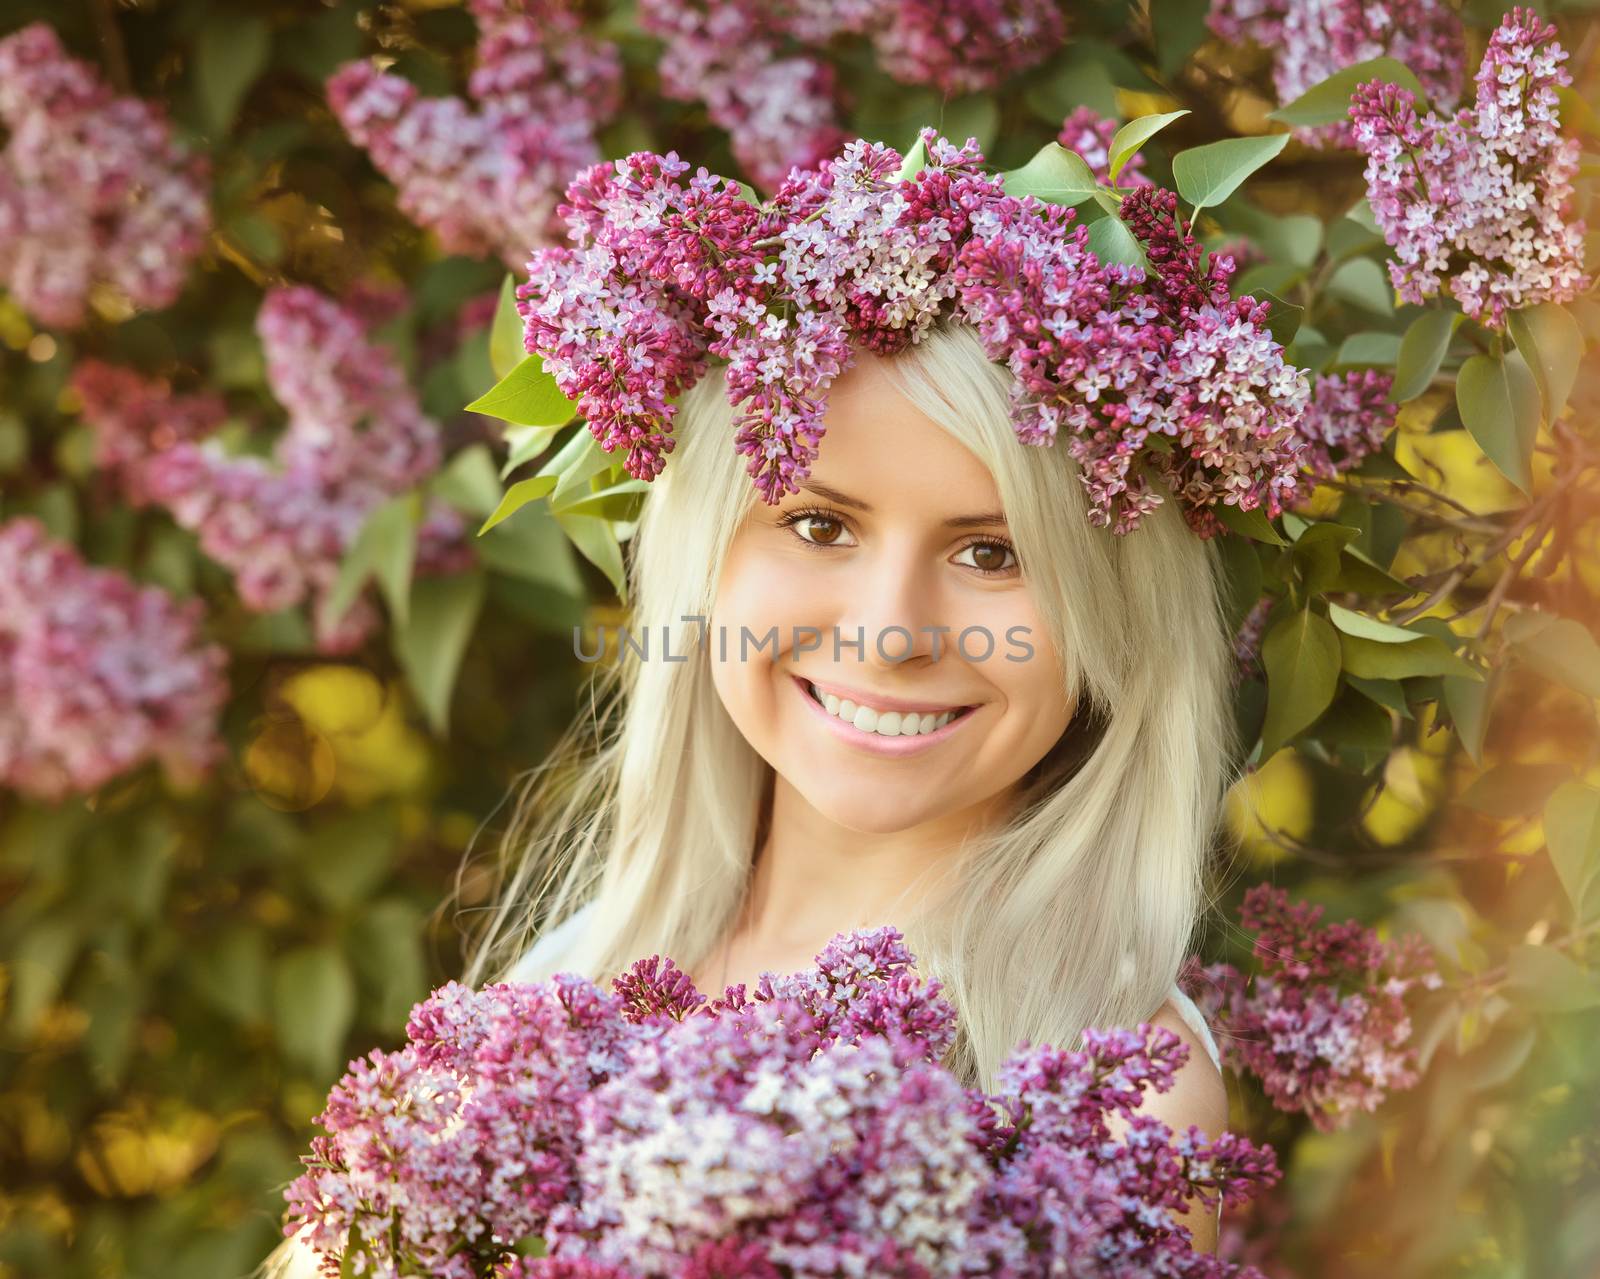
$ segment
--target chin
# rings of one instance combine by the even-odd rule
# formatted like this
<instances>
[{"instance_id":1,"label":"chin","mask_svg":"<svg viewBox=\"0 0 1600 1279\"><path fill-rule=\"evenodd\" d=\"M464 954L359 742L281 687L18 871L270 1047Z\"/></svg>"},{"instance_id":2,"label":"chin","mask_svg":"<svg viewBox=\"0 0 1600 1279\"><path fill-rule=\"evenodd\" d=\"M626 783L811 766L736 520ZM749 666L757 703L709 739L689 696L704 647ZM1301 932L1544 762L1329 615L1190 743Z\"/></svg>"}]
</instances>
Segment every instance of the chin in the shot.
<instances>
[{"instance_id":1,"label":"chin","mask_svg":"<svg viewBox=\"0 0 1600 1279\"><path fill-rule=\"evenodd\" d=\"M881 777L838 779L807 776L808 771L784 772L785 779L826 820L845 829L864 834L887 835L910 829L941 816L950 809L948 803L934 803L919 784L908 781L905 787L897 787Z\"/></svg>"}]
</instances>

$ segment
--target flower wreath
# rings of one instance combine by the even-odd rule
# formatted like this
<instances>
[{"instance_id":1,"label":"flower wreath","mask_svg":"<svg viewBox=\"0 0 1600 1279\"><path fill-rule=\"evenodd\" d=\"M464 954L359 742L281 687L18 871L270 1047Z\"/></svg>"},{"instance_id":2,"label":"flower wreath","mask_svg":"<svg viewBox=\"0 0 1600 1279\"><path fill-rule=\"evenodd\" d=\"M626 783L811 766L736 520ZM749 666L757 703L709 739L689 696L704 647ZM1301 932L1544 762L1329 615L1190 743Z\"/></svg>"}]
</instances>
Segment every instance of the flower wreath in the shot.
<instances>
[{"instance_id":1,"label":"flower wreath","mask_svg":"<svg viewBox=\"0 0 1600 1279\"><path fill-rule=\"evenodd\" d=\"M824 392L852 360L853 344L887 355L919 340L944 312L975 328L988 355L1014 373L1010 415L1019 441L1044 446L1063 436L1088 494L1091 523L1125 534L1161 502L1140 463L1164 478L1194 532L1206 538L1220 531L1218 504L1275 515L1300 495L1308 382L1266 327L1267 304L1228 295L1234 261L1197 245L1171 191L1145 184L1120 192L1097 187L1077 156L1053 146L1013 175L987 174L975 139L960 148L926 128L906 158L887 145L858 139L814 170L795 169L767 202L755 203L747 188L667 155L641 151L579 172L559 209L574 244L536 250L517 295L525 342L607 452L624 449L626 472L642 482L656 478L673 448L674 399L706 373L712 356L725 360L727 397L738 410L735 444L764 501L774 505L806 478L823 434ZM1069 178L1081 172L1107 217L1093 223L1025 188L1052 166Z\"/></svg>"}]
</instances>

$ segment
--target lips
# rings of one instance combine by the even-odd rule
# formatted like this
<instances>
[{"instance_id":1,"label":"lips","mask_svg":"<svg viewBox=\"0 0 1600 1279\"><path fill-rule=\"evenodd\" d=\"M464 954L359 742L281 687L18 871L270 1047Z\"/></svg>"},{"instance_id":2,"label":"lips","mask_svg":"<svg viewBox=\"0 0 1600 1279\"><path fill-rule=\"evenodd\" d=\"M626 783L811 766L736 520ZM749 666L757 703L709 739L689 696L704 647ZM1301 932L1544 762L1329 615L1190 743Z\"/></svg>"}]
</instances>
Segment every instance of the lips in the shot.
<instances>
[{"instance_id":1,"label":"lips","mask_svg":"<svg viewBox=\"0 0 1600 1279\"><path fill-rule=\"evenodd\" d=\"M877 723L869 730L847 723L814 696L809 681L797 676L790 676L798 697L802 698L810 714L815 715L828 730L854 749L890 758L920 753L934 747L962 729L977 707L961 707L959 713L951 712L948 720L941 725L937 723L939 716L934 716L928 732L924 733L921 715L913 711L901 716L902 723L912 715L918 715L917 732L908 735L897 728L895 735L886 735Z\"/></svg>"}]
</instances>

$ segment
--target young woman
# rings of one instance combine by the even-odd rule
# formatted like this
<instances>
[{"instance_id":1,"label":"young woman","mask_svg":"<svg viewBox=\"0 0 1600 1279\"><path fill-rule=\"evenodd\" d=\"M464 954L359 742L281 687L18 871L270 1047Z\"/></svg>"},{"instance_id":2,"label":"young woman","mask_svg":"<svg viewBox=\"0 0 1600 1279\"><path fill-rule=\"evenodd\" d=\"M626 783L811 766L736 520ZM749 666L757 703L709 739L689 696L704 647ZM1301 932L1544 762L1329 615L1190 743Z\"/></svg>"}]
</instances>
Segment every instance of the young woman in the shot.
<instances>
[{"instance_id":1,"label":"young woman","mask_svg":"<svg viewBox=\"0 0 1600 1279\"><path fill-rule=\"evenodd\" d=\"M599 668L601 721L577 723L525 786L505 845L497 904L478 931L466 982L578 972L604 982L649 953L671 955L705 993L803 967L839 931L893 923L957 1009L962 1029L948 1064L968 1082L992 1090L995 1067L1020 1040L1075 1045L1082 1029L1151 1022L1175 1032L1190 1049L1174 1088L1144 1104L1177 1131L1193 1123L1214 1137L1227 1125L1227 1098L1210 1031L1174 981L1202 913L1211 836L1234 759L1229 662L1215 543L1195 537L1170 499L1124 536L1091 525L1074 464L1064 448L1021 446L1007 417L1010 373L988 359L970 327L946 322L892 357L861 351L828 393L824 439L804 488L773 506L760 502L731 443L731 412L716 368L682 398L672 462L652 484L631 549L633 609L625 660ZM1214 1248L1217 1222L1197 1211L1184 1218L1201 1249Z\"/></svg>"}]
</instances>

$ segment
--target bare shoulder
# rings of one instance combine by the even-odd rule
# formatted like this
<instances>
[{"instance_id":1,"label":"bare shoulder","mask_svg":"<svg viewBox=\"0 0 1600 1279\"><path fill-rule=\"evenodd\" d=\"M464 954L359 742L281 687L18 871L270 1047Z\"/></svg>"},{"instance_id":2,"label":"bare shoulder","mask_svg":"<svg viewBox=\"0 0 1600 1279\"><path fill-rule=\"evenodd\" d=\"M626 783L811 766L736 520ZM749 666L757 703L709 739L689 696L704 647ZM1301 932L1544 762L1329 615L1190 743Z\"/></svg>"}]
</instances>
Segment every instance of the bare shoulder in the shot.
<instances>
[{"instance_id":1,"label":"bare shoulder","mask_svg":"<svg viewBox=\"0 0 1600 1279\"><path fill-rule=\"evenodd\" d=\"M1213 1139L1226 1129L1229 1117L1228 1098L1224 1078L1202 1040L1169 998L1151 1020L1151 1024L1175 1033L1189 1050L1187 1059L1178 1069L1172 1086L1167 1092L1146 1094L1142 1109L1157 1116L1175 1132L1183 1132L1191 1122Z\"/></svg>"}]
</instances>

